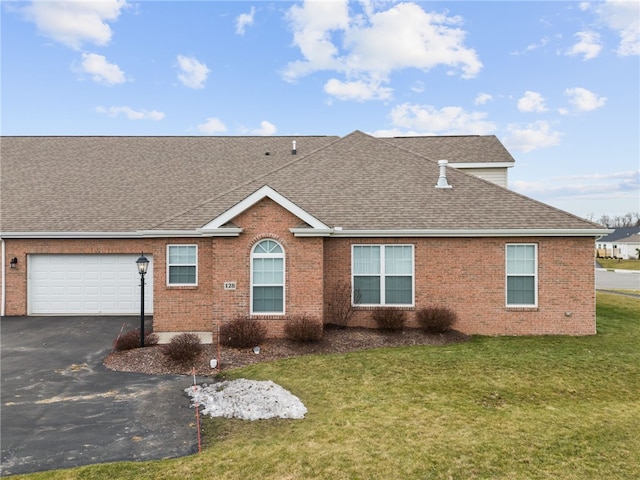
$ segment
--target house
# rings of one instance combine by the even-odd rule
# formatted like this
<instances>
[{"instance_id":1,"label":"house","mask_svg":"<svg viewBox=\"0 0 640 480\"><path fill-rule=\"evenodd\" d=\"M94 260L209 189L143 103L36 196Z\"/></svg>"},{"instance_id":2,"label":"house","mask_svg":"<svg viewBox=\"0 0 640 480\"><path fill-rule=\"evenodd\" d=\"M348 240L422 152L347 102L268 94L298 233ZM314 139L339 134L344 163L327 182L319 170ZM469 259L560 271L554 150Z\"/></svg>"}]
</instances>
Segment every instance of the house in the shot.
<instances>
[{"instance_id":1,"label":"house","mask_svg":"<svg viewBox=\"0 0 640 480\"><path fill-rule=\"evenodd\" d=\"M617 228L612 231L598 240L596 246L596 256L600 258L608 258L631 259L639 258L635 249L640 247L637 237L640 233L640 226L635 227L623 227Z\"/></svg>"},{"instance_id":2,"label":"house","mask_svg":"<svg viewBox=\"0 0 640 480\"><path fill-rule=\"evenodd\" d=\"M410 326L415 324L415 311L430 304L451 307L459 316L458 330L468 333L495 335L546 334L586 335L595 333L594 241L609 230L504 188L507 170L514 160L495 136L378 138L356 131L346 136L246 137L2 137L0 244L2 251L2 315L134 315L140 312L140 282L135 263L141 252L150 260L144 300L156 332L211 332L216 326L242 315L266 322L270 336L281 336L287 318L302 315L327 320L328 303L341 286L348 285L346 302L354 306L353 326L372 326L371 311L380 306L407 310Z\"/></svg>"}]
</instances>

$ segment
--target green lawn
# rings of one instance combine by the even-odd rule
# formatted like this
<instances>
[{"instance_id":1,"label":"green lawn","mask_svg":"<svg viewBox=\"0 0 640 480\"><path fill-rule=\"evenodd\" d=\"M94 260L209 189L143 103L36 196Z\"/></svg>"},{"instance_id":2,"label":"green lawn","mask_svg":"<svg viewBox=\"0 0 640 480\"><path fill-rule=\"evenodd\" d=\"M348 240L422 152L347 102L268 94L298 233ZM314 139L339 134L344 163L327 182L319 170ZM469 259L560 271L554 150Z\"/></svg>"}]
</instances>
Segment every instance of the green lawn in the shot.
<instances>
[{"instance_id":1,"label":"green lawn","mask_svg":"<svg viewBox=\"0 0 640 480\"><path fill-rule=\"evenodd\" d=\"M608 269L614 269L633 270L637 271L640 270L640 260L632 259L619 260L613 259L595 259L603 268Z\"/></svg>"},{"instance_id":2,"label":"green lawn","mask_svg":"<svg viewBox=\"0 0 640 480\"><path fill-rule=\"evenodd\" d=\"M232 372L231 378L272 379L302 399L309 411L305 420L277 420L250 422L206 419L203 423L207 444L202 454L179 459L142 463L119 463L31 475L23 478L80 479L539 479L640 479L640 299L598 292L598 335L587 337L477 337L466 343L442 347L414 347L376 350L342 355L304 357L256 365Z\"/></svg>"}]
</instances>

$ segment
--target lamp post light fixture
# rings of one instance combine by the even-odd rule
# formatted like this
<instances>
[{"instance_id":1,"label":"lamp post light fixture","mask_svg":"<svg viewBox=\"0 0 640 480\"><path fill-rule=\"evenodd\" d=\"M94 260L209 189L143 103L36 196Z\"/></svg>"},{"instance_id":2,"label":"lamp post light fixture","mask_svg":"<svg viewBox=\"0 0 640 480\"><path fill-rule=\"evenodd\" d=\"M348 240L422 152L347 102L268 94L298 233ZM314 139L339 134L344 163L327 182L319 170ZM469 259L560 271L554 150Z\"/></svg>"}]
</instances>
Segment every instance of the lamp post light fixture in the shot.
<instances>
[{"instance_id":1,"label":"lamp post light fixture","mask_svg":"<svg viewBox=\"0 0 640 480\"><path fill-rule=\"evenodd\" d=\"M141 279L141 298L140 302L141 306L140 321L140 346L141 348L145 346L144 343L145 334L144 327L144 286L145 284L144 277L147 272L149 261L142 252L141 255L136 262Z\"/></svg>"}]
</instances>

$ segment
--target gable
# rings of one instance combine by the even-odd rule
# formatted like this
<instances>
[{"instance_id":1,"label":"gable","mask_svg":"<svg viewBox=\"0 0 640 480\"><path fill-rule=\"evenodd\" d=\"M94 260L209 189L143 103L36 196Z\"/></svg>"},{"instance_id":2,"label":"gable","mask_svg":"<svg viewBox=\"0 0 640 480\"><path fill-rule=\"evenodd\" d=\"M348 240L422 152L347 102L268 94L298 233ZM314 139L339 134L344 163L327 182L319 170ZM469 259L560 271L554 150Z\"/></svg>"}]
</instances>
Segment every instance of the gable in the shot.
<instances>
[{"instance_id":1,"label":"gable","mask_svg":"<svg viewBox=\"0 0 640 480\"><path fill-rule=\"evenodd\" d=\"M209 222L200 229L203 233L212 232L226 228L223 226L239 215L252 207L262 200L268 198L298 218L317 234L321 234L328 233L329 227L288 199L267 185L265 185Z\"/></svg>"}]
</instances>

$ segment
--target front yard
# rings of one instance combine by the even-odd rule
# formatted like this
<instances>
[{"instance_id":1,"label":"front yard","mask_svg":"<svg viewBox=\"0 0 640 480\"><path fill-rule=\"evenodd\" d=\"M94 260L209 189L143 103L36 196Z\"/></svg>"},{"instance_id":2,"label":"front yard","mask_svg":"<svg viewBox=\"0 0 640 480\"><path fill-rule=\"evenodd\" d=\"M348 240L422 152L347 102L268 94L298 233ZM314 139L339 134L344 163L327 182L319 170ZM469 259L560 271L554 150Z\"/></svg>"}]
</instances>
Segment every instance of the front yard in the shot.
<instances>
[{"instance_id":1,"label":"front yard","mask_svg":"<svg viewBox=\"0 0 640 480\"><path fill-rule=\"evenodd\" d=\"M598 335L589 337L475 337L470 341L452 345L387 348L352 353L301 357L258 364L225 373L225 377L275 381L301 399L309 412L304 420L273 420L249 422L237 420L203 419L206 444L202 454L179 459L142 463L122 463L35 474L23 478L44 479L376 479L521 479L621 479L640 478L640 299L598 292Z\"/></svg>"}]
</instances>

